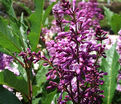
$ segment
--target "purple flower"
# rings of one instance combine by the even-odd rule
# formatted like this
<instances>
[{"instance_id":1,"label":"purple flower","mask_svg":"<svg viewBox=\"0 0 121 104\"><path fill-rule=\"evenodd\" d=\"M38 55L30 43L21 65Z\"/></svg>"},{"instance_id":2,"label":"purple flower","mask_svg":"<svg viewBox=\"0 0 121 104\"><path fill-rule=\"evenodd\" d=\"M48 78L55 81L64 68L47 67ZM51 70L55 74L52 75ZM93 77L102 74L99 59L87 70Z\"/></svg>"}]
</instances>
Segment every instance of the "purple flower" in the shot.
<instances>
[{"instance_id":1,"label":"purple flower","mask_svg":"<svg viewBox=\"0 0 121 104\"><path fill-rule=\"evenodd\" d=\"M100 11L97 7L97 3L95 2L90 2L82 4L80 2L80 4L82 8L81 10L80 7L76 7L76 3L75 0L73 0L73 5L69 2L65 0L62 0L53 8L53 12L55 16L56 20L57 27L61 28L60 29L55 39L49 42L46 42L47 49L51 57L49 61L51 62L53 69L49 69L49 71L46 76L48 80L51 80L50 85L48 88L52 88L54 87L58 88L59 91L61 91L66 92L68 97L65 97L65 99L62 99L62 92L58 100L60 104L62 104L69 100L70 100L75 104L101 104L101 99L105 96L101 94L103 93L103 90L102 92L98 86L103 85L104 81L100 79L107 73L97 71L99 67L99 62L98 62L101 56L105 57L105 45L102 45L102 41L106 39L106 33L101 29L99 25L99 21L95 21L95 19L99 18L99 20L102 19L97 16L99 11ZM69 30L65 32L64 30L64 26L67 25L68 23L69 29ZM69 16L69 20L64 19L65 15ZM54 83L54 79L56 79L56 77L59 81ZM67 21L65 25L65 22L62 21Z\"/></svg>"},{"instance_id":2,"label":"purple flower","mask_svg":"<svg viewBox=\"0 0 121 104\"><path fill-rule=\"evenodd\" d=\"M121 30L117 33L119 33L119 37L117 43L117 52L118 52L120 57L119 62L121 66Z\"/></svg>"},{"instance_id":3,"label":"purple flower","mask_svg":"<svg viewBox=\"0 0 121 104\"><path fill-rule=\"evenodd\" d=\"M5 68L6 64L5 66L5 62L4 58L3 53L0 53L0 70L6 69Z\"/></svg>"},{"instance_id":4,"label":"purple flower","mask_svg":"<svg viewBox=\"0 0 121 104\"><path fill-rule=\"evenodd\" d=\"M6 68L9 70L10 68L11 70L11 65L10 64L13 60L13 58L12 57L2 53L0 53L0 70L2 70Z\"/></svg>"},{"instance_id":5,"label":"purple flower","mask_svg":"<svg viewBox=\"0 0 121 104\"><path fill-rule=\"evenodd\" d=\"M120 84L121 80L121 72L120 70L118 75L117 82L117 89L116 87L117 91L120 91L121 93L121 82Z\"/></svg>"}]
</instances>

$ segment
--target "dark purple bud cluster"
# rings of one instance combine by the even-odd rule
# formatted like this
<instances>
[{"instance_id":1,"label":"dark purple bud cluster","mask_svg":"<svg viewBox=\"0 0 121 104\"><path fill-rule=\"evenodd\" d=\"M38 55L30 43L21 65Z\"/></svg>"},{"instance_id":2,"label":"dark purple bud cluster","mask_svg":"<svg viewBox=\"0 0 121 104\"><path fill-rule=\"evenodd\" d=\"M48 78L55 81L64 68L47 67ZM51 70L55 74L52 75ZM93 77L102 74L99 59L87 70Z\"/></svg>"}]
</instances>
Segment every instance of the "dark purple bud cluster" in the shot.
<instances>
[{"instance_id":1,"label":"dark purple bud cluster","mask_svg":"<svg viewBox=\"0 0 121 104\"><path fill-rule=\"evenodd\" d=\"M95 30L96 31L95 35L96 39L97 40L102 42L103 40L107 39L106 34L108 33L104 31L100 28L102 27L97 26Z\"/></svg>"},{"instance_id":2,"label":"dark purple bud cluster","mask_svg":"<svg viewBox=\"0 0 121 104\"><path fill-rule=\"evenodd\" d=\"M83 9L85 10L84 8L80 9L81 8L76 7L76 0L73 0L72 6L67 0L62 0L54 7L53 11L57 20L60 20L60 16L61 17L61 21L57 21L57 27L59 26L60 27L60 31L54 40L51 41L46 43L50 56L51 56L50 61L53 65L53 69L49 69L49 71L47 74L47 80L51 80L48 87L49 89L54 87L58 88L58 90L62 92L58 100L58 104L66 104L67 101L70 100L75 104L101 104L101 98L104 98L103 91L102 92L98 86L103 85L104 81L100 79L108 73L100 72L99 72L98 68L100 67L99 64L99 60L101 56L105 56L104 49L105 51L105 45L102 44L102 40L106 39L106 33L99 28L99 23L94 25L95 18L93 18L96 13L90 15L92 15L91 17L86 15L87 14L91 11L84 11L85 15L83 15ZM64 29L65 23L69 25L69 30L65 32ZM66 92L67 94L63 100L62 98L63 92ZM64 19L65 14L69 16L69 20ZM58 79L60 81L55 82L54 79ZM94 12L98 10L96 5L95 7L95 11ZM92 4L96 2L91 2Z\"/></svg>"},{"instance_id":3,"label":"dark purple bud cluster","mask_svg":"<svg viewBox=\"0 0 121 104\"><path fill-rule=\"evenodd\" d=\"M31 51L28 47L27 50L28 51L22 52L18 55L23 57L21 58L25 59L24 60L25 65L23 65L27 68L30 68L33 62L34 63L38 63L36 62L40 61L41 58L45 56L42 56L40 51L37 52L39 53L31 52Z\"/></svg>"}]
</instances>

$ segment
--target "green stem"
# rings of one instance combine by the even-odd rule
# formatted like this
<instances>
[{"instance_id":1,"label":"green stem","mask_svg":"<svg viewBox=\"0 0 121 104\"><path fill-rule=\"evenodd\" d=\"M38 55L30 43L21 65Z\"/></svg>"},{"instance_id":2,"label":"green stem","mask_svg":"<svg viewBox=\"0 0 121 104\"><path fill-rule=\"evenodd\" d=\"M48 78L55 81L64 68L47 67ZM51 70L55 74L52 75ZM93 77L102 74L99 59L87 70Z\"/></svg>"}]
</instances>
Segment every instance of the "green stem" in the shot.
<instances>
[{"instance_id":1,"label":"green stem","mask_svg":"<svg viewBox=\"0 0 121 104\"><path fill-rule=\"evenodd\" d=\"M26 69L27 77L28 89L28 94L29 100L29 104L32 104L32 82L30 76L30 69Z\"/></svg>"}]
</instances>

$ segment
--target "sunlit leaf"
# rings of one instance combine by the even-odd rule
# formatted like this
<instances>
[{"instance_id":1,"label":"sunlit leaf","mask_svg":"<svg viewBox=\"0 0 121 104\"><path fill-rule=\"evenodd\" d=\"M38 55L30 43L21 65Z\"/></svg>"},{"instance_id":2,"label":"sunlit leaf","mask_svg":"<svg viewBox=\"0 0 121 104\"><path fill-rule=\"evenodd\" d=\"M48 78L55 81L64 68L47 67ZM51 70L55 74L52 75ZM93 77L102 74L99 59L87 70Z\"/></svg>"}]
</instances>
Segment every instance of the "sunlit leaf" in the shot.
<instances>
[{"instance_id":1,"label":"sunlit leaf","mask_svg":"<svg viewBox=\"0 0 121 104\"><path fill-rule=\"evenodd\" d=\"M104 12L108 23L110 26L111 19L114 13L108 8L104 7Z\"/></svg>"},{"instance_id":2,"label":"sunlit leaf","mask_svg":"<svg viewBox=\"0 0 121 104\"><path fill-rule=\"evenodd\" d=\"M30 17L29 19L31 24L30 30L31 28L30 34L28 35L32 49L32 50L36 50L37 46L37 45L39 42L40 34L41 30L42 26L41 28L42 24L42 20L43 12L44 4L44 0L34 0L35 6L36 7L34 12Z\"/></svg>"},{"instance_id":3,"label":"sunlit leaf","mask_svg":"<svg viewBox=\"0 0 121 104\"><path fill-rule=\"evenodd\" d=\"M24 79L23 77L17 76L8 70L6 69L1 72L0 73L0 84L9 86L10 87L15 89L23 94L28 95L28 88L27 83Z\"/></svg>"},{"instance_id":4,"label":"sunlit leaf","mask_svg":"<svg viewBox=\"0 0 121 104\"><path fill-rule=\"evenodd\" d=\"M116 81L118 72L120 66L118 61L119 59L118 53L116 51L116 44L114 44L111 49L106 52L106 56L108 57L102 59L101 69L105 72L109 73L107 74L109 75L104 76L104 85L102 87L103 91L104 89L104 94L105 98L103 99L104 103L105 104L111 104L113 96L114 96L114 93L116 89L117 83L117 79Z\"/></svg>"},{"instance_id":5,"label":"sunlit leaf","mask_svg":"<svg viewBox=\"0 0 121 104\"><path fill-rule=\"evenodd\" d=\"M17 36L16 36L12 33L11 28L8 24L6 20L2 18L0 18L0 46L5 48L11 52L20 52L21 50L20 44L19 44L18 40L19 40Z\"/></svg>"},{"instance_id":6,"label":"sunlit leaf","mask_svg":"<svg viewBox=\"0 0 121 104\"><path fill-rule=\"evenodd\" d=\"M121 28L121 16L117 14L114 14L111 19L111 22L110 23L111 27L115 34L119 33L118 32Z\"/></svg>"},{"instance_id":7,"label":"sunlit leaf","mask_svg":"<svg viewBox=\"0 0 121 104\"><path fill-rule=\"evenodd\" d=\"M57 2L53 2L52 4L48 6L48 7L45 11L43 15L42 25L43 24L44 25L47 18L52 10L52 8L56 3Z\"/></svg>"}]
</instances>

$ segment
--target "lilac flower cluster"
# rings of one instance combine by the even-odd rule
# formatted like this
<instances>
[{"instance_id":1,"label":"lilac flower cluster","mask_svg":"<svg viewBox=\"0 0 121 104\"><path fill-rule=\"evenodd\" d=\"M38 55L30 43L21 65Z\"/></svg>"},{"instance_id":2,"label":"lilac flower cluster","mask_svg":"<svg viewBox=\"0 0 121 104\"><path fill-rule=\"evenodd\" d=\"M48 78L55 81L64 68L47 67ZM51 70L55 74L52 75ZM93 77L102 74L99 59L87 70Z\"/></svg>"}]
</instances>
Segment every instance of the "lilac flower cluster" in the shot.
<instances>
[{"instance_id":1,"label":"lilac flower cluster","mask_svg":"<svg viewBox=\"0 0 121 104\"><path fill-rule=\"evenodd\" d=\"M65 14L61 13L62 11L61 12L62 6L60 4L61 3L56 4L53 8L53 12L55 16L56 20L56 23L55 20L52 22L52 25L50 29L44 28L42 30L42 34L44 34L44 36L40 35L42 36L40 37L42 40L44 42L49 40L52 39L52 36L57 33L62 31L63 29L63 32L66 25L67 25L69 21L67 21L64 19L63 18ZM90 25L91 23L94 28L96 26L99 25L99 21L103 19L104 16L100 13L101 11L100 7L99 9L98 7L98 3L94 0L90 0L90 2L79 2L79 4L77 5L80 10L81 8L80 12L81 18L79 19L84 18L86 19L84 20L89 19L93 19L90 21Z\"/></svg>"},{"instance_id":2,"label":"lilac flower cluster","mask_svg":"<svg viewBox=\"0 0 121 104\"><path fill-rule=\"evenodd\" d=\"M49 69L49 71L47 74L47 79L52 81L49 82L50 86L46 88L51 88L56 87L60 92L61 90L61 94L58 100L58 104L64 104L69 100L70 100L75 104L101 104L101 98L104 97L102 93L104 92L100 90L99 85L103 85L104 81L100 79L108 73L100 72L98 71L99 65L98 61L101 56L105 56L104 49L105 51L105 45L102 44L102 40L106 39L106 33L100 28L99 23L97 26L93 24L94 18L92 18L95 13L91 13L92 16L84 16L82 10L81 10L77 7L76 6L76 0L73 0L72 6L70 2L65 0L61 0L59 3L54 6L53 11L54 15L55 15L57 27L60 27L60 31L54 40L51 41L46 43L50 56L51 56L50 61L52 64L53 69ZM64 26L65 24L69 24L69 31L64 32ZM62 99L62 96L64 92L68 92L64 99ZM68 20L64 19L65 14L69 16L70 20ZM53 80L57 78L60 81L56 82Z\"/></svg>"},{"instance_id":3,"label":"lilac flower cluster","mask_svg":"<svg viewBox=\"0 0 121 104\"><path fill-rule=\"evenodd\" d=\"M102 9L98 8L98 3L94 0L90 0L90 2L81 2L79 3L78 8L82 8L81 9L80 13L81 11L80 15L87 18L88 20L88 18L92 18L92 22L93 26L99 25L99 21L103 19L105 17L101 14L101 10Z\"/></svg>"},{"instance_id":4,"label":"lilac flower cluster","mask_svg":"<svg viewBox=\"0 0 121 104\"><path fill-rule=\"evenodd\" d=\"M18 71L16 66L12 67L11 64L13 61L13 60L12 56L10 56L0 52L0 70L8 69L8 70L12 72L16 75L19 75L19 71ZM5 85L2 86L12 92L13 90L13 89ZM15 64L14 62L13 64Z\"/></svg>"},{"instance_id":5,"label":"lilac flower cluster","mask_svg":"<svg viewBox=\"0 0 121 104\"><path fill-rule=\"evenodd\" d=\"M118 32L119 36L117 43L117 52L118 52L120 57L119 62L121 66L121 30Z\"/></svg>"},{"instance_id":6,"label":"lilac flower cluster","mask_svg":"<svg viewBox=\"0 0 121 104\"><path fill-rule=\"evenodd\" d=\"M117 91L120 91L121 93L121 72L120 70L118 75L117 82Z\"/></svg>"},{"instance_id":7,"label":"lilac flower cluster","mask_svg":"<svg viewBox=\"0 0 121 104\"><path fill-rule=\"evenodd\" d=\"M13 60L13 58L12 57L7 55L0 52L0 70L2 70L6 68L7 66L8 70L10 68L10 64Z\"/></svg>"},{"instance_id":8,"label":"lilac flower cluster","mask_svg":"<svg viewBox=\"0 0 121 104\"><path fill-rule=\"evenodd\" d=\"M121 29L118 33L119 35L117 43L117 51L120 57L119 60L120 66L121 64ZM121 91L121 84L119 83L121 80L121 74L120 70L118 76L117 81L118 85L117 86L117 90L120 91Z\"/></svg>"},{"instance_id":9,"label":"lilac flower cluster","mask_svg":"<svg viewBox=\"0 0 121 104\"><path fill-rule=\"evenodd\" d=\"M90 2L79 2L78 5L77 5L78 8L76 12L78 12L77 18L80 20L78 21L82 20L83 22L88 20L89 24L94 27L95 26L99 25L99 21L102 19L103 19L104 16L100 13L101 11L100 7L99 9L98 7L98 3L93 0L90 0ZM70 11L69 7L68 7L65 6L70 6L72 5L68 5L69 1L68 3L63 5L63 6L67 7L66 8L67 9L65 13L63 12L62 8L63 8L61 4L60 3L60 2L53 7L53 12L55 16L56 20L56 28L54 27L55 30L57 27L58 32L62 31L63 30L64 32L65 25L69 23L69 21L65 20L63 17L66 15L70 15L69 12L70 14L69 10ZM76 6L75 4L75 6L73 6L73 10ZM85 27L88 29L90 26ZM82 25L86 25L88 24L84 24ZM73 4L75 2L74 0ZM60 30L58 28L59 26ZM78 23L77 25L79 26ZM91 18L91 22L90 20Z\"/></svg>"}]
</instances>

